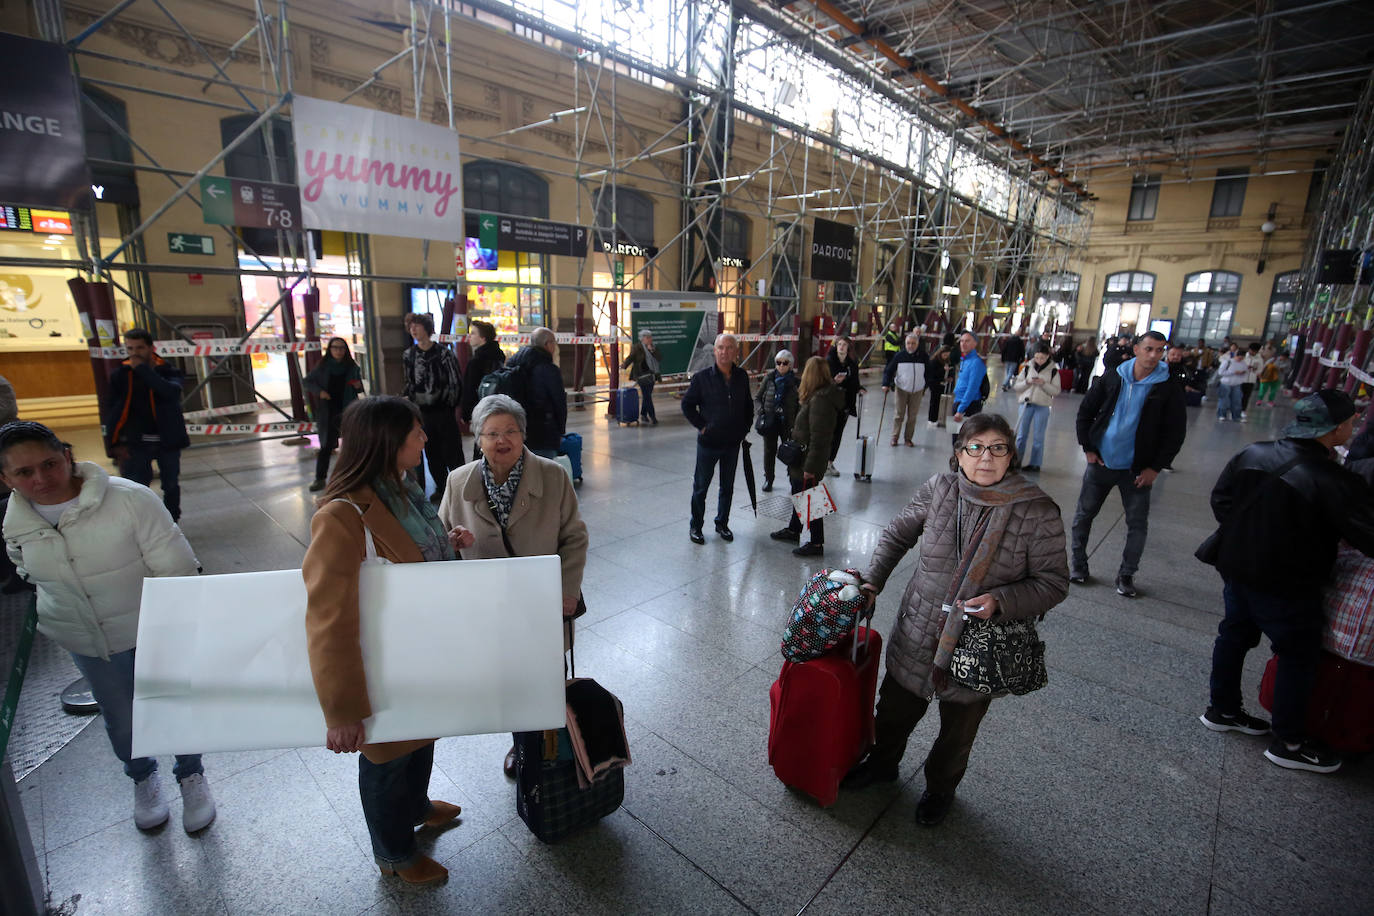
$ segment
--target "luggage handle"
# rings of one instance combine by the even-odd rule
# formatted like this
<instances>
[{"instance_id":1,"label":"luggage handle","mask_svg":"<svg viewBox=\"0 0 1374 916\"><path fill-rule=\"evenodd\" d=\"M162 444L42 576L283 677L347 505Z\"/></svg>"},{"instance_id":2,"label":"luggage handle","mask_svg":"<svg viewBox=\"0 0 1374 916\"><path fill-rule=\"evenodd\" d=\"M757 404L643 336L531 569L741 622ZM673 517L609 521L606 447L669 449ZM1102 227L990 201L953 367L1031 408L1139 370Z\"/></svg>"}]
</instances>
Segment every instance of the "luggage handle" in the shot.
<instances>
[{"instance_id":1,"label":"luggage handle","mask_svg":"<svg viewBox=\"0 0 1374 916\"><path fill-rule=\"evenodd\" d=\"M851 662L857 665L858 661L858 645L859 639L858 630L861 619L866 619L867 626L871 628L872 620L876 610L876 595L873 601L869 604L866 616L863 609L856 610L851 642ZM867 642L865 638L865 651L867 654Z\"/></svg>"}]
</instances>

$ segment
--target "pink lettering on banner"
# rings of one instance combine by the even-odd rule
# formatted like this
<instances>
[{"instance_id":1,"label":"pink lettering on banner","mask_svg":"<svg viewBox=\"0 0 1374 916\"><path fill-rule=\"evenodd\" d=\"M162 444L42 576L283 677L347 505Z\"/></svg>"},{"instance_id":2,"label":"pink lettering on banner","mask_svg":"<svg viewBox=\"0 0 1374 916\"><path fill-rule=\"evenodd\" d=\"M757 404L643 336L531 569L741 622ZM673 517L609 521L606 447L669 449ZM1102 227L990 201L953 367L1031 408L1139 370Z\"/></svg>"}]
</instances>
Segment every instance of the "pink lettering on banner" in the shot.
<instances>
[{"instance_id":1,"label":"pink lettering on banner","mask_svg":"<svg viewBox=\"0 0 1374 916\"><path fill-rule=\"evenodd\" d=\"M452 172L443 172L374 159L362 159L360 163L355 157L334 153L331 163L329 152L306 150L304 157L305 171L310 180L302 188L305 199L312 202L318 200L323 192L325 180L332 178L353 183L362 183L380 187L401 188L434 195L433 214L441 219L447 212L450 199L459 192ZM423 212L423 205L417 205L417 212Z\"/></svg>"}]
</instances>

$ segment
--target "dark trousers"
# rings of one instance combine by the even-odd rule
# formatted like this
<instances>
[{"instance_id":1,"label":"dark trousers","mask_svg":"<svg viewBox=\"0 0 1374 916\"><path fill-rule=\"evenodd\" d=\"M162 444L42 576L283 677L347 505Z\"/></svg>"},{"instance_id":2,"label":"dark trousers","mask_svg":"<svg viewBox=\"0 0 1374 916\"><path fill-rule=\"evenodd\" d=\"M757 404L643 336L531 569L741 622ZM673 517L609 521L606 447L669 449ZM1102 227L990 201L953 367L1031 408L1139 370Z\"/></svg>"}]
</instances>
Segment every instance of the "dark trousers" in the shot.
<instances>
[{"instance_id":1,"label":"dark trousers","mask_svg":"<svg viewBox=\"0 0 1374 916\"><path fill-rule=\"evenodd\" d=\"M1241 407L1242 412L1248 411L1248 406L1255 387L1254 383L1245 382L1240 385L1242 394Z\"/></svg>"},{"instance_id":2,"label":"dark trousers","mask_svg":"<svg viewBox=\"0 0 1374 916\"><path fill-rule=\"evenodd\" d=\"M328 418L328 422L317 430L319 442L319 453L317 457L315 476L316 480L325 480L328 476L330 461L332 455L339 443L339 417L331 412Z\"/></svg>"},{"instance_id":3,"label":"dark trousers","mask_svg":"<svg viewBox=\"0 0 1374 916\"><path fill-rule=\"evenodd\" d=\"M937 384L930 387L930 402L928 412L928 420L933 423L938 422L940 418L939 415L941 400L944 393L944 388L943 384Z\"/></svg>"},{"instance_id":4,"label":"dark trousers","mask_svg":"<svg viewBox=\"0 0 1374 916\"><path fill-rule=\"evenodd\" d=\"M825 540L823 519L818 519L810 522L811 542L819 546L823 546ZM807 489L800 472L789 470L790 492L794 495ZM788 527L790 530L800 533L804 526L798 514L794 508Z\"/></svg>"},{"instance_id":5,"label":"dark trousers","mask_svg":"<svg viewBox=\"0 0 1374 916\"><path fill-rule=\"evenodd\" d=\"M128 458L119 464L120 476L150 487L153 478L152 465L156 460L164 504L175 522L181 516L179 479L180 461L180 449L163 447L159 444L136 443L128 445Z\"/></svg>"},{"instance_id":6,"label":"dark trousers","mask_svg":"<svg viewBox=\"0 0 1374 916\"><path fill-rule=\"evenodd\" d=\"M927 789L937 794L953 794L964 775L979 726L991 703L991 697L971 703L939 701L940 727L938 736L924 764ZM867 758L875 771L895 770L904 755L909 736L928 710L929 701L906 689L888 673L881 684L875 719L875 744Z\"/></svg>"},{"instance_id":7,"label":"dark trousers","mask_svg":"<svg viewBox=\"0 0 1374 916\"><path fill-rule=\"evenodd\" d=\"M1120 492L1127 526L1127 535L1119 575L1133 576L1137 571L1148 534L1148 516L1151 487L1136 487L1133 481L1137 475L1130 469L1116 470L1110 469L1101 464L1089 464L1084 475L1072 526L1071 560L1074 569L1087 569L1087 546L1093 521L1101 509L1107 496L1114 487Z\"/></svg>"},{"instance_id":8,"label":"dark trousers","mask_svg":"<svg viewBox=\"0 0 1374 916\"><path fill-rule=\"evenodd\" d=\"M652 399L652 394L655 386L655 382L651 376L647 381L639 381L638 383L641 393L641 419L647 419L656 423L656 414Z\"/></svg>"},{"instance_id":9,"label":"dark trousers","mask_svg":"<svg viewBox=\"0 0 1374 916\"><path fill-rule=\"evenodd\" d=\"M716 465L720 465L720 475L717 510L714 522L719 525L728 524L732 502L734 481L736 473L740 448L738 443L722 448L707 446L698 441L691 499L691 527L697 529L703 526L707 491L714 476Z\"/></svg>"},{"instance_id":10,"label":"dark trousers","mask_svg":"<svg viewBox=\"0 0 1374 916\"><path fill-rule=\"evenodd\" d=\"M1321 637L1324 618L1319 590L1300 596L1285 596L1224 579L1225 613L1214 646L1210 681L1211 705L1221 713L1235 713L1242 709L1241 682L1245 655L1260 643L1261 634L1268 637L1277 656L1272 713L1272 734L1292 744L1301 741L1305 733L1306 710L1321 655Z\"/></svg>"},{"instance_id":11,"label":"dark trousers","mask_svg":"<svg viewBox=\"0 0 1374 916\"><path fill-rule=\"evenodd\" d=\"M443 494L449 472L464 464L461 434L453 408L442 406L420 406L422 425L428 441L425 446L425 463L434 482L434 493ZM423 487L423 474L418 467L415 472L417 479Z\"/></svg>"},{"instance_id":12,"label":"dark trousers","mask_svg":"<svg viewBox=\"0 0 1374 916\"><path fill-rule=\"evenodd\" d=\"M775 434L763 434L763 463L762 470L766 484L771 484L775 478L776 457L779 440L779 436Z\"/></svg>"},{"instance_id":13,"label":"dark trousers","mask_svg":"<svg viewBox=\"0 0 1374 916\"><path fill-rule=\"evenodd\" d=\"M403 867L411 866L416 855L414 828L428 817L431 809L428 788L433 764L434 744L430 744L386 763L374 764L360 753L358 782L361 802L369 832L374 855L378 862Z\"/></svg>"},{"instance_id":14,"label":"dark trousers","mask_svg":"<svg viewBox=\"0 0 1374 916\"><path fill-rule=\"evenodd\" d=\"M850 415L847 410L839 410L837 416L831 442L829 459L832 465L838 454L844 430Z\"/></svg>"},{"instance_id":15,"label":"dark trousers","mask_svg":"<svg viewBox=\"0 0 1374 916\"><path fill-rule=\"evenodd\" d=\"M1091 366L1081 366L1075 369L1073 389L1075 393L1086 394L1091 376Z\"/></svg>"}]
</instances>

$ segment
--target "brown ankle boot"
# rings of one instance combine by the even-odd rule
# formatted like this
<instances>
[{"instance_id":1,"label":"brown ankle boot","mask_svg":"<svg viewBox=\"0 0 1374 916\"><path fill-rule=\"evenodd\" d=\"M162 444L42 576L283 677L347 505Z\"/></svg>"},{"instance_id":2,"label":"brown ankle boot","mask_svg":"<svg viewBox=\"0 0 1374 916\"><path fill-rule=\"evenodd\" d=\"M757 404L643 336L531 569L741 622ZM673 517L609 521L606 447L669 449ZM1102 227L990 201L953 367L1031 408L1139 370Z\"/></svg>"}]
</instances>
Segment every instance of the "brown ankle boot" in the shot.
<instances>
[{"instance_id":1,"label":"brown ankle boot","mask_svg":"<svg viewBox=\"0 0 1374 916\"><path fill-rule=\"evenodd\" d=\"M425 828L436 828L444 826L457 818L461 813L461 807L441 800L431 800L431 814L419 825Z\"/></svg>"},{"instance_id":2,"label":"brown ankle boot","mask_svg":"<svg viewBox=\"0 0 1374 916\"><path fill-rule=\"evenodd\" d=\"M400 877L405 883L418 886L439 884L446 881L449 873L447 869L435 861L424 855L417 855L413 864L405 868L398 869L390 865L379 865L383 875L394 875Z\"/></svg>"}]
</instances>

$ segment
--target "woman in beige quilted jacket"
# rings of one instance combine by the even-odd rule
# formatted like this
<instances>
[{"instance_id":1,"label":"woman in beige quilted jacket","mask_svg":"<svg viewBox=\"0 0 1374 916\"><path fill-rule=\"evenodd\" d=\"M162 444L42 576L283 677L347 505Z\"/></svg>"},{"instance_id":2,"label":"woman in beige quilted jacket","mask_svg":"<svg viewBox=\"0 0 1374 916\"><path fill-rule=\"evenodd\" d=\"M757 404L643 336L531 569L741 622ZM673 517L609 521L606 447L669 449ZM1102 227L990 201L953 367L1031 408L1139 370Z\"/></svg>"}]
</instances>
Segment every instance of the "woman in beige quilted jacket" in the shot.
<instances>
[{"instance_id":1,"label":"woman in beige quilted jacket","mask_svg":"<svg viewBox=\"0 0 1374 916\"><path fill-rule=\"evenodd\" d=\"M866 759L847 776L844 785L853 789L896 779L909 736L935 697L939 701L940 733L925 763L926 786L916 809L916 822L929 827L940 823L948 812L966 768L975 736L993 698L954 684L936 664L936 648L946 620L942 607L974 528L989 520L969 569L956 594L966 615L996 620L1039 617L1068 596L1068 574L1064 530L1058 505L1042 490L1021 475L1012 431L1004 417L979 413L965 422L955 442L949 472L932 477L881 534L863 585L876 596L905 555L921 541L918 567L902 594L888 646L887 669L877 706L875 744Z\"/></svg>"}]
</instances>

